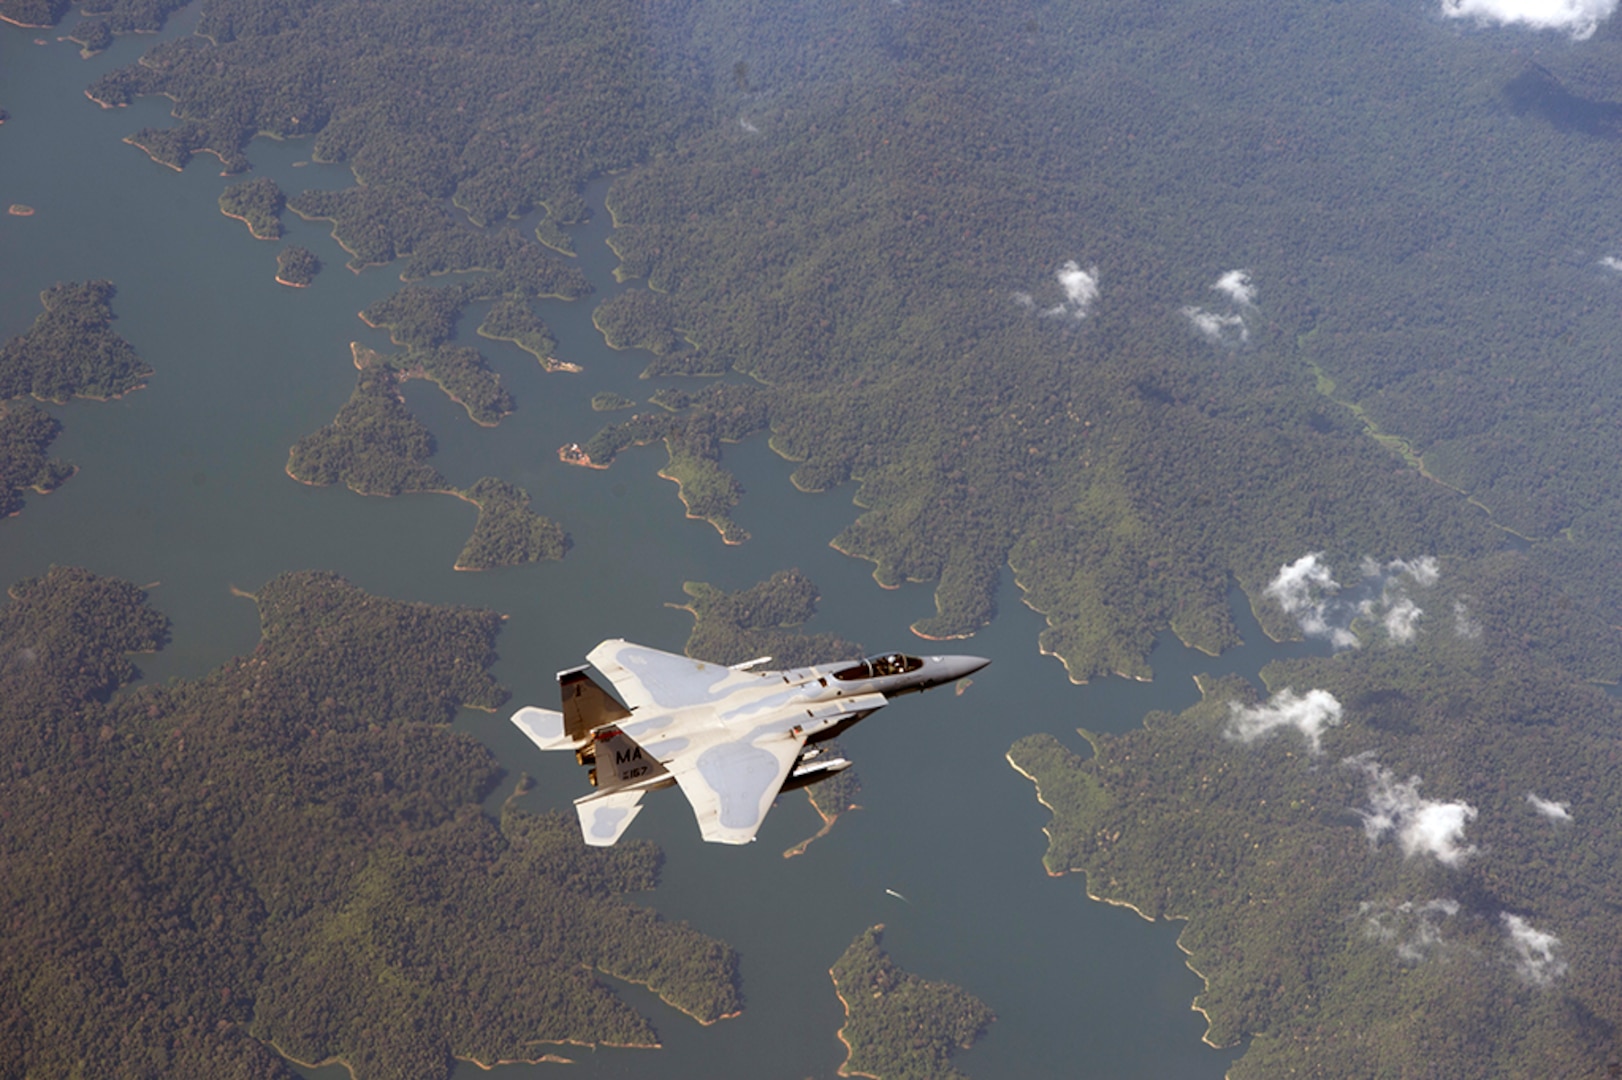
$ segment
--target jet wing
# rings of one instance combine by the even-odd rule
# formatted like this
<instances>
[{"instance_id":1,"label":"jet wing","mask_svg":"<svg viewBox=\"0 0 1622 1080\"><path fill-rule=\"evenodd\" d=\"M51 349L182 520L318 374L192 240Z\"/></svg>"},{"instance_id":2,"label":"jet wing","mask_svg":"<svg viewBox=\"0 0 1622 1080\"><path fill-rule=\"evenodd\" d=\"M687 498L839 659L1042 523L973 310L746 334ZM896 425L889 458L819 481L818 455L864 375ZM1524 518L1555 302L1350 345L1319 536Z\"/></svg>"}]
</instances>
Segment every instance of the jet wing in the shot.
<instances>
[{"instance_id":1,"label":"jet wing","mask_svg":"<svg viewBox=\"0 0 1622 1080\"><path fill-rule=\"evenodd\" d=\"M713 731L702 747L694 746L674 756L667 766L692 807L704 841L743 845L752 841L806 744L801 721L845 714L870 712L886 703L882 694L871 694L789 710L741 735L721 729Z\"/></svg>"},{"instance_id":2,"label":"jet wing","mask_svg":"<svg viewBox=\"0 0 1622 1080\"><path fill-rule=\"evenodd\" d=\"M779 731L717 743L694 755L683 755L671 770L681 790L691 804L704 841L740 844L752 841L805 744L803 734Z\"/></svg>"},{"instance_id":3,"label":"jet wing","mask_svg":"<svg viewBox=\"0 0 1622 1080\"><path fill-rule=\"evenodd\" d=\"M720 683L736 672L725 666L707 663L618 639L601 641L587 656L588 661L609 679L625 704L633 710L654 705L661 711L678 709L711 701L721 693Z\"/></svg>"}]
</instances>

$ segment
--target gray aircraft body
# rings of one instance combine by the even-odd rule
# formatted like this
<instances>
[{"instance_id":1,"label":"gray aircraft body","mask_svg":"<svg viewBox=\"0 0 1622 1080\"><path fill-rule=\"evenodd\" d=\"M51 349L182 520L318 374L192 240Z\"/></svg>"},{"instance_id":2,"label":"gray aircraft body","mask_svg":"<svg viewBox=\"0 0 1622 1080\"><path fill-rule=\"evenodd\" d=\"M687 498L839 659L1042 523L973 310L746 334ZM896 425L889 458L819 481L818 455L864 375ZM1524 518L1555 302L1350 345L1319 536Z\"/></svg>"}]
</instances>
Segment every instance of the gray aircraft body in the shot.
<instances>
[{"instance_id":1,"label":"gray aircraft body","mask_svg":"<svg viewBox=\"0 0 1622 1080\"><path fill-rule=\"evenodd\" d=\"M586 844L614 845L640 811L646 792L676 784L691 804L705 841L735 844L751 842L778 793L829 778L852 763L815 747L899 696L954 681L986 666L987 659L970 656L913 657L896 652L859 661L784 670L757 670L769 656L728 668L612 638L597 645L586 658L615 687L619 701L580 667L559 673L561 711L526 706L510 718L542 750L572 750L582 765L590 765L593 791L575 802Z\"/></svg>"}]
</instances>

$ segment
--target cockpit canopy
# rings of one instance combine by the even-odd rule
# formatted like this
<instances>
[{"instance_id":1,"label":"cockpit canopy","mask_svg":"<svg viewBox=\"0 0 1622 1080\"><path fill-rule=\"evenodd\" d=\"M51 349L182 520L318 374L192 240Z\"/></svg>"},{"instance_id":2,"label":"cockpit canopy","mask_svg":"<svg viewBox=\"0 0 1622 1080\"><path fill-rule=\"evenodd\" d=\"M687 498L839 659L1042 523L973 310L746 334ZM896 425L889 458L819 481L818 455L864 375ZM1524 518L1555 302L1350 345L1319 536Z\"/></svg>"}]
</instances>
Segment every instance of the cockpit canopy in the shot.
<instances>
[{"instance_id":1,"label":"cockpit canopy","mask_svg":"<svg viewBox=\"0 0 1622 1080\"><path fill-rule=\"evenodd\" d=\"M917 670L923 666L923 659L899 653L892 653L868 658L858 663L834 672L833 677L842 681L854 681L903 674Z\"/></svg>"}]
</instances>

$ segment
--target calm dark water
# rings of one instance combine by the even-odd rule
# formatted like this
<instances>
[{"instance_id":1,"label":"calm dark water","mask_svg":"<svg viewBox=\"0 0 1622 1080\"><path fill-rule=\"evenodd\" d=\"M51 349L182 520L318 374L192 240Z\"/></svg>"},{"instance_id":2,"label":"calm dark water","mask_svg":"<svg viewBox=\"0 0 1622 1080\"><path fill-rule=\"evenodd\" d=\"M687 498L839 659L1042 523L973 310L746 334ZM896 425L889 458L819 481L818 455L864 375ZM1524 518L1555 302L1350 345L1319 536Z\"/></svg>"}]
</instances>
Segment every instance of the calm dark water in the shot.
<instances>
[{"instance_id":1,"label":"calm dark water","mask_svg":"<svg viewBox=\"0 0 1622 1080\"><path fill-rule=\"evenodd\" d=\"M726 461L749 490L736 516L755 538L729 549L708 525L684 520L674 486L655 477L663 449L630 451L608 473L561 466L555 447L590 436L604 419L586 403L603 389L643 400L659 385L638 379L645 357L608 350L588 321L593 303L615 290L600 183L589 193L598 215L575 232L581 265L600 290L593 300L542 305L565 358L586 365L581 375L546 374L519 349L474 339L477 311L463 325L516 395L520 410L493 430L478 428L433 389L413 383L407 398L439 438L439 468L458 485L490 473L519 483L576 541L565 562L476 575L450 569L475 520L471 507L442 496L377 499L296 484L282 475L289 444L331 419L352 388L351 339L389 349L354 313L399 285L389 269L353 275L323 226L286 215L286 240L313 248L328 265L311 290L274 284L275 251L214 209L225 180L207 156L177 175L119 140L167 117L166 101L108 112L85 100L81 89L103 70L132 61L154 38L127 39L89 62L54 34L0 27L0 102L13 116L0 130L0 202L34 205L33 218L0 216L0 341L26 329L38 310L36 293L56 280L108 277L118 284L118 327L157 371L149 387L121 401L52 408L66 425L54 451L82 467L71 483L0 525L0 578L8 582L66 562L151 585L151 601L174 619L173 645L141 663L149 680L199 675L256 642L255 608L232 594L292 568L335 569L369 590L401 598L491 606L508 613L497 671L520 702L552 703L555 670L572 665L600 638L619 635L679 651L690 624L680 586L691 578L737 589L791 565L807 571L824 593L814 629L835 631L875 648L924 649L906 626L933 608L928 587L879 590L864 565L825 546L852 517L851 489L805 496L761 438L727 449ZM882 921L895 960L925 977L956 981L991 1004L1000 1019L960 1066L975 1076L1220 1077L1235 1055L1201 1045L1202 1021L1188 1007L1199 986L1174 944L1178 928L1085 900L1080 878L1048 879L1041 866L1047 814L1003 757L1012 740L1040 729L1083 749L1074 728L1127 731L1150 709L1181 709L1197 698L1191 676L1202 671L1254 672L1295 647L1273 647L1241 608L1248 645L1216 660L1162 640L1152 685L1114 679L1079 688L1035 648L1041 621L1005 579L998 621L962 649L995 659L962 697L943 691L895 704L845 739L864 781L863 806L799 859L780 855L819 824L802 796L787 797L749 849L702 845L680 795L659 792L633 830L666 849L664 882L645 901L739 948L748 1007L742 1017L703 1029L634 987L624 993L656 1021L666 1048L658 1052L574 1051L576 1076L831 1078L843 1054L834 1036L842 1017L826 969L857 933ZM584 781L565 755L542 759L502 717L469 712L457 722L487 743L513 777L526 770L540 781L528 805L565 808ZM347 185L346 171L304 163L306 145L260 141L250 156L288 191ZM500 1075L521 1078L547 1069L512 1066ZM185 14L166 33L190 30Z\"/></svg>"}]
</instances>

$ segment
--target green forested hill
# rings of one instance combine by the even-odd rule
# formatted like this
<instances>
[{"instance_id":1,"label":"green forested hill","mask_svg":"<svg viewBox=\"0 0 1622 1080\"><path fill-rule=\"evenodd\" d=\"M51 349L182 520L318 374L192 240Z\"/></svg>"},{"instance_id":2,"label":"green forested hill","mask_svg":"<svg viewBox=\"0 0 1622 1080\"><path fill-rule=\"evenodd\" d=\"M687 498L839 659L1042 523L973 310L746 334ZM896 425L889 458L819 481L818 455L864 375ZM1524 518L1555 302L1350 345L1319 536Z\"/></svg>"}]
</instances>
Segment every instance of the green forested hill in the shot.
<instances>
[{"instance_id":1,"label":"green forested hill","mask_svg":"<svg viewBox=\"0 0 1622 1080\"><path fill-rule=\"evenodd\" d=\"M314 157L352 166L356 187L292 196L292 210L331 222L356 267L399 261L406 279L484 268L502 296L582 295L561 258L499 223L544 203L540 234L562 251L587 178L610 173L619 279L636 283L595 312L607 341L650 351L649 376L746 372L761 385L659 394L660 410L606 425L585 447L598 465L629 445L663 439L690 512L742 542L720 444L764 428L808 491L852 483L857 503L835 544L874 563L879 583L935 582L914 629L934 639L972 633L994 616L1003 566L1049 623L1040 643L1080 679L1115 671L1144 677L1157 630L1213 652L1237 641L1225 594L1236 580L1271 634L1304 630L1265 591L1279 569L1314 551L1342 567L1435 555L1463 617L1432 606L1416 648L1397 648L1364 622L1363 649L1277 676L1331 688L1347 712L1316 766L1283 737L1241 751L1220 737L1227 699L1113 742L1083 767L1044 744L1021 744L1046 794L1069 784L1082 806L1060 866L1105 866L1144 910L1186 914L1216 1038L1256 1037L1240 1069L1361 1076L1424 1061L1444 1075L1597 1061L1619 1012L1613 979L1609 840L1607 700L1581 679L1616 680L1622 585L1618 339L1622 206L1614 196L1622 42L1613 23L1585 41L1446 20L1432 6L1378 2L1002 3L549 3L521 8L427 0L205 0L200 36L169 43L91 88L108 105L159 92L175 98L179 124L132 137L156 159L177 166L204 149L243 169L256 132L311 137ZM1471 806L1482 853L1444 872L1360 839L1356 813L1380 768L1423 777L1427 797ZM444 336L462 306L452 288L402 291L373 314L422 356L399 373L457 375L487 394L469 413L494 423L510 404ZM397 436L384 470L425 483L430 435L372 393L345 414ZM1556 781L1572 785L1570 829L1536 834L1511 822L1529 790L1557 800ZM1515 925L1558 936L1567 968L1544 984L1523 975ZM1439 1009L1458 1023L1442 1030L1411 1020ZM1369 750L1379 765L1333 764Z\"/></svg>"},{"instance_id":2,"label":"green forested hill","mask_svg":"<svg viewBox=\"0 0 1622 1080\"><path fill-rule=\"evenodd\" d=\"M1157 14L1123 0L1078 10L1025 4L872 8L852 3L781 18L747 3L545 5L518 13L334 0L268 9L261 0L212 0L196 38L168 44L92 89L109 104L160 91L178 99L181 127L140 140L164 161L207 147L239 165L254 132L312 136L317 157L351 164L364 187L294 197L296 210L329 219L359 265L409 256L406 275L492 265L487 235L443 209L444 198L485 224L545 201L555 222L578 218L583 178L634 164L612 191L622 276L643 277L664 294L627 293L604 307L606 333L662 352L653 371L712 371L725 362L768 381L774 447L801 462L795 481L812 490L858 479L861 514L837 545L874 562L880 581L936 580L938 610L917 623L931 637L970 633L993 614L998 568L1011 562L1028 597L1053 623L1043 642L1080 677L1113 670L1142 674L1153 632L1168 625L1204 649L1234 641L1222 597L1231 577L1253 592L1277 564L1319 547L1384 557L1430 550L1476 555L1498 543L1488 521L1536 539L1538 560L1553 573L1597 576L1588 596L1622 622L1611 488L1600 465L1622 451L1609 409L1610 300L1622 284L1593 245L1621 232L1601 179L1614 163L1610 128L1567 120L1605 114L1614 44L1604 35L1530 65L1495 36L1373 2L1266 9L1217 1ZM1487 519L1369 444L1348 404L1493 514ZM1056 276L1073 263L1097 295L1073 304ZM1211 288L1242 268L1255 290L1242 300ZM702 478L724 511L726 480Z\"/></svg>"},{"instance_id":3,"label":"green forested hill","mask_svg":"<svg viewBox=\"0 0 1622 1080\"><path fill-rule=\"evenodd\" d=\"M1271 697L1240 679L1202 682L1203 701L1180 715L1150 713L1141 730L1120 736L1086 735L1095 754L1085 760L1048 734L1021 739L1008 754L1053 814L1045 863L1050 873L1085 871L1089 895L1131 906L1146 917L1188 920L1179 942L1208 985L1197 1000L1218 1046L1251 1039L1233 1077L1271 1077L1306 1067L1323 1076L1601 1076L1616 1049L1615 1017L1622 1014L1622 976L1613 945L1622 935L1614 877L1622 819L1615 735L1622 711L1616 698L1572 675L1565 635L1604 635L1604 625L1571 613L1568 627L1517 622L1502 598L1529 594L1520 557L1498 556L1418 597L1424 613L1412 643L1376 642L1329 657L1273 663L1263 671ZM1324 692L1336 703L1332 714L1308 700ZM1491 595L1466 591L1464 581L1496 587Z\"/></svg>"},{"instance_id":4,"label":"green forested hill","mask_svg":"<svg viewBox=\"0 0 1622 1080\"><path fill-rule=\"evenodd\" d=\"M738 1009L734 955L722 944L617 899L655 884L658 851L638 842L603 851L581 847L572 820L508 812L497 825L478 806L498 775L486 749L446 727L458 706L497 707L507 694L487 676L498 617L490 612L426 607L370 597L330 574L287 574L259 591L263 638L257 650L200 679L114 695L136 672L125 654L159 647L167 626L132 586L63 568L14 587L0 615L0 732L8 768L0 790L0 897L8 914L8 947L0 952L0 1076L291 1076L269 1044L300 1060L344 1059L359 1078L448 1076L454 1055L487 1062L538 1057L557 1041L651 1044L655 1033L593 974L645 983L677 1007L706 1022Z\"/></svg>"}]
</instances>

